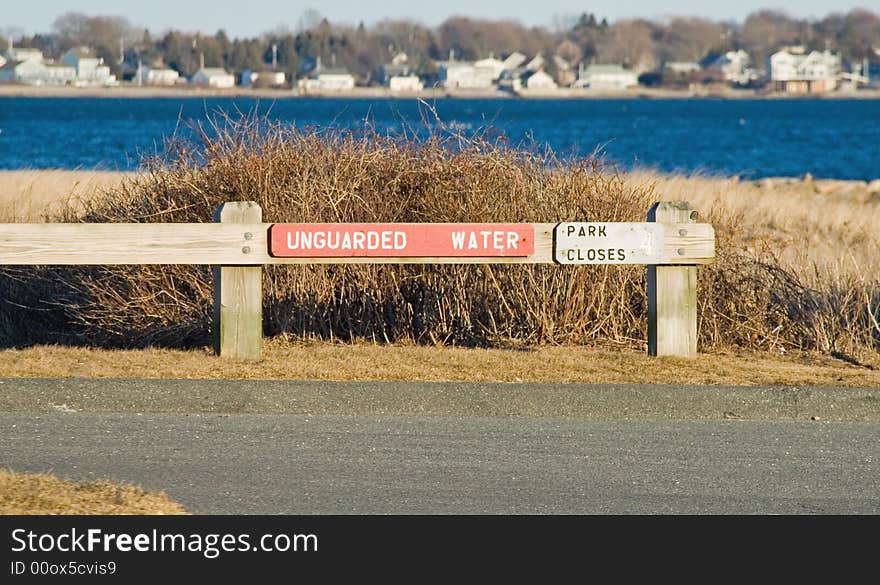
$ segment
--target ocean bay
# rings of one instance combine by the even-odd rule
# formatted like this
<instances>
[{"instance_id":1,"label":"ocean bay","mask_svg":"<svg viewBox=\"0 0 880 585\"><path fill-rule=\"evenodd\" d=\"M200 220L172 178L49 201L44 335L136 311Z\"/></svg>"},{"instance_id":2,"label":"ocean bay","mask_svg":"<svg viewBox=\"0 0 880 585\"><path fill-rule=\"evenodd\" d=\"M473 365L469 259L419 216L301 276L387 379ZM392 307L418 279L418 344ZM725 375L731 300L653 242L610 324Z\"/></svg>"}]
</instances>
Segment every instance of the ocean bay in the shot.
<instances>
[{"instance_id":1,"label":"ocean bay","mask_svg":"<svg viewBox=\"0 0 880 585\"><path fill-rule=\"evenodd\" d=\"M669 173L702 174L751 178L810 175L820 178L870 181L880 176L880 100L836 99L447 99L430 100L402 99L302 98L260 99L240 97L178 98L0 97L0 169L77 169L136 170L144 157L160 152L169 136L191 134L194 123L209 127L211 119L249 115L309 129L372 129L381 134L426 135L429 131L506 140L513 147L554 149L560 157L598 155L610 166L624 170L647 168Z\"/></svg>"}]
</instances>

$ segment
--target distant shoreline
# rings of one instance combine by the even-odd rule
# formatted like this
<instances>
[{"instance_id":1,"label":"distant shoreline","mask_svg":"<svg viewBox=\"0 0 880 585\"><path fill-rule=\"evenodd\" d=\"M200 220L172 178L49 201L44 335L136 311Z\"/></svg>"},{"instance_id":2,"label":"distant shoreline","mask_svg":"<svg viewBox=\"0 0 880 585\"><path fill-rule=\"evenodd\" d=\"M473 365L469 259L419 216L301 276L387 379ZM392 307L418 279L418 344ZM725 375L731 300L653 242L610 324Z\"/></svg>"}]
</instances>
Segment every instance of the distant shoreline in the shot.
<instances>
[{"instance_id":1,"label":"distant shoreline","mask_svg":"<svg viewBox=\"0 0 880 585\"><path fill-rule=\"evenodd\" d=\"M807 95L771 94L747 90L724 89L695 92L688 90L643 88L615 91L563 88L553 91L529 92L514 94L498 90L463 90L429 89L418 92L393 92L383 87L357 87L350 92L303 93L296 90L236 87L229 89L181 86L175 87L123 85L107 87L34 86L13 84L0 84L0 97L117 98L204 98L227 97L289 99L296 98L379 99L604 99L880 99L880 90L861 90L853 92Z\"/></svg>"}]
</instances>

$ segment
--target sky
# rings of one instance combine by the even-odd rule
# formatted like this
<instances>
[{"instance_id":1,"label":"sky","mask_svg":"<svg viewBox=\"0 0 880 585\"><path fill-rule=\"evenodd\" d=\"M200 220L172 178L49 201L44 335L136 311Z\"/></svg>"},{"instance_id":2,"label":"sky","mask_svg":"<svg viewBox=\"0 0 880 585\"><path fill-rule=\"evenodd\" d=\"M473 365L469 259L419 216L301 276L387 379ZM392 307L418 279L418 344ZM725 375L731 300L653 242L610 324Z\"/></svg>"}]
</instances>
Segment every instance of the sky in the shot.
<instances>
[{"instance_id":1,"label":"sky","mask_svg":"<svg viewBox=\"0 0 880 585\"><path fill-rule=\"evenodd\" d=\"M73 11L86 14L123 16L133 24L146 27L155 33L170 29L213 33L222 28L231 37L251 37L283 27L296 30L304 13L311 8L335 23L355 25L363 21L367 26L385 18L410 18L433 27L454 14L482 18L518 20L524 24L552 27L559 18L588 11L612 21L632 17L660 18L673 15L701 16L716 20L743 20L747 14L762 8L780 9L795 17L822 17L830 13L861 7L880 13L880 0L685 0L483 0L450 0L435 2L404 0L381 0L377 3L358 0L307 0L303 2L286 0L259 0L248 2L224 0L155 0L132 2L113 0L38 0L7 2L0 12L0 31L30 34L51 31L55 17Z\"/></svg>"}]
</instances>

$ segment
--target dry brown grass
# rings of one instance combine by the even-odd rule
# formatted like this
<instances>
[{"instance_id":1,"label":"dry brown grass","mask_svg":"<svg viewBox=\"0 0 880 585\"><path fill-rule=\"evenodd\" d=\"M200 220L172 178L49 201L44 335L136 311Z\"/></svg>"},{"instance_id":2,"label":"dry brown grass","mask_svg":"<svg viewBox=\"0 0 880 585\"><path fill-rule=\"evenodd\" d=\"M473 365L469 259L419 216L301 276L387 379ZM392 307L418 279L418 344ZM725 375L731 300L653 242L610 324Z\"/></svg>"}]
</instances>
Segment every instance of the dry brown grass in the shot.
<instances>
[{"instance_id":1,"label":"dry brown grass","mask_svg":"<svg viewBox=\"0 0 880 585\"><path fill-rule=\"evenodd\" d=\"M171 515L188 514L184 507L161 492L148 492L134 485L122 484L103 480L87 482L75 482L61 479L48 474L20 473L0 468L0 515Z\"/></svg>"},{"instance_id":2,"label":"dry brown grass","mask_svg":"<svg viewBox=\"0 0 880 585\"><path fill-rule=\"evenodd\" d=\"M107 189L115 187L132 174L119 172L50 170L0 170L0 223L31 222L41 222L58 213L63 206L82 210L82 200L98 196Z\"/></svg>"},{"instance_id":3,"label":"dry brown grass","mask_svg":"<svg viewBox=\"0 0 880 585\"><path fill-rule=\"evenodd\" d=\"M626 175L627 183L637 187L651 187L656 195L664 199L689 201L707 218L718 217L727 218L721 225L734 228L742 242L758 253L763 249L773 250L782 268L803 274L812 284L823 285L833 278L848 277L867 279L880 273L880 201L875 197L853 197L844 193L829 195L819 193L810 181L787 184L779 182L769 190L754 182L699 174L687 176L638 171ZM729 218L736 218L732 226Z\"/></svg>"},{"instance_id":4,"label":"dry brown grass","mask_svg":"<svg viewBox=\"0 0 880 585\"><path fill-rule=\"evenodd\" d=\"M216 205L229 200L256 200L263 208L265 221L352 222L561 221L585 218L608 221L642 221L653 200L689 199L717 229L717 263L701 269L699 301L700 343L703 350L748 349L777 355L780 350L815 351L872 360L880 346L880 282L876 203L820 199L806 192L767 192L731 180L609 174L593 160L558 160L553 153L508 148L502 144L451 136L422 141L334 132L301 132L255 120L229 121L201 144L174 144L162 161L84 205L86 211L66 210L55 219L70 221L209 221ZM512 345L585 345L644 350L646 335L645 270L634 266L323 266L268 266L264 271L264 333L306 339L501 347ZM195 347L211 342L211 277L207 267L142 267L7 268L0 284L9 303L0 306L0 343L13 346L43 343L91 344L106 347Z\"/></svg>"},{"instance_id":5,"label":"dry brown grass","mask_svg":"<svg viewBox=\"0 0 880 585\"><path fill-rule=\"evenodd\" d=\"M213 358L208 349L182 351L169 349L119 350L42 346L0 352L0 370L5 376L18 377L303 380L365 381L447 381L557 383L641 383L761 386L772 385L807 385L880 388L880 360L858 365L813 352L776 353L741 351L718 352L702 355L696 360L677 358L651 358L641 352L574 347L544 346L515 350L336 343L299 343L273 339L268 342L262 359L256 362Z\"/></svg>"}]
</instances>

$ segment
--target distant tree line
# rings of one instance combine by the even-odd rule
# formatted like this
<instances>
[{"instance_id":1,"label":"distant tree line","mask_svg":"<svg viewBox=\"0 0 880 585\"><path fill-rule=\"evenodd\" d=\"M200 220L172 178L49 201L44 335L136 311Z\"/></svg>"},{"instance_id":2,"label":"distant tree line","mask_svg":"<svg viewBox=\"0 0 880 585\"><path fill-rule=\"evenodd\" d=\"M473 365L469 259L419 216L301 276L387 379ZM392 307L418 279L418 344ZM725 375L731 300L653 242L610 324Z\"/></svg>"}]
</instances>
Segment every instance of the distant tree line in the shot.
<instances>
[{"instance_id":1,"label":"distant tree line","mask_svg":"<svg viewBox=\"0 0 880 585\"><path fill-rule=\"evenodd\" d=\"M48 56L58 58L65 50L81 44L92 48L120 79L132 74L140 62L146 66L165 65L188 77L197 71L203 59L206 66L223 67L234 73L273 66L293 77L313 65L319 56L325 66L345 67L363 83L374 82L378 68L399 52L407 53L412 70L428 77L436 71L436 61L448 59L450 54L463 61L492 56L502 58L516 50L530 57L542 54L549 69L555 67L551 56L558 55L571 63L620 63L641 73L654 70L667 61L695 61L709 54L744 49L759 68L770 54L784 45L800 44L810 49L830 49L841 53L845 61L880 60L880 15L864 8L844 13L832 13L821 19L799 19L771 9L752 13L742 22L715 21L693 17L674 17L662 20L626 19L611 23L590 13L557 19L552 27L531 27L512 20L485 20L456 16L433 28L411 20L389 18L369 27L332 24L313 10L305 12L295 30L280 28L253 38L232 39L221 29L213 35L172 30L157 35L118 16L92 16L71 12L56 18L52 31L14 39L17 46L40 48ZM4 47L8 39L0 38Z\"/></svg>"}]
</instances>

